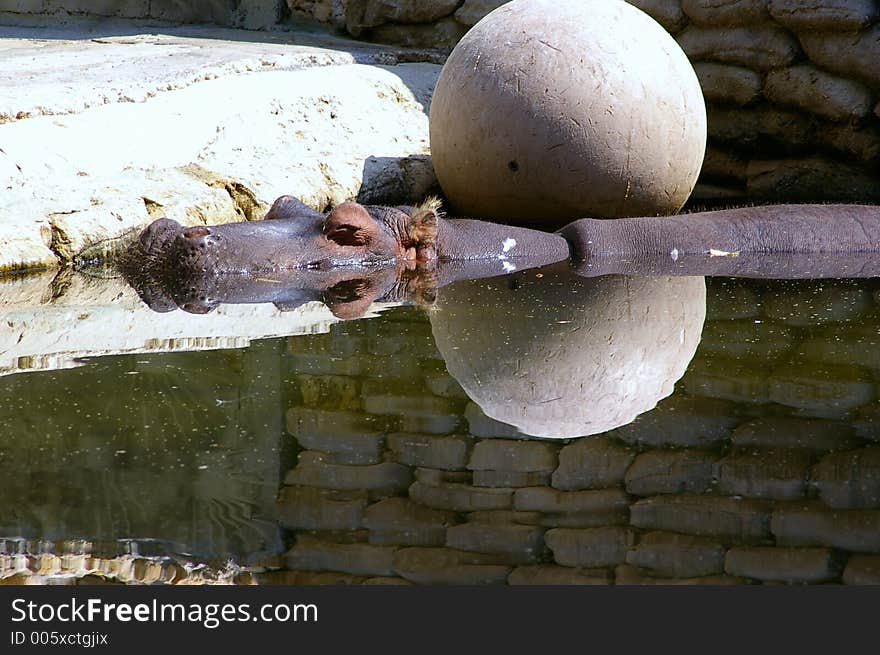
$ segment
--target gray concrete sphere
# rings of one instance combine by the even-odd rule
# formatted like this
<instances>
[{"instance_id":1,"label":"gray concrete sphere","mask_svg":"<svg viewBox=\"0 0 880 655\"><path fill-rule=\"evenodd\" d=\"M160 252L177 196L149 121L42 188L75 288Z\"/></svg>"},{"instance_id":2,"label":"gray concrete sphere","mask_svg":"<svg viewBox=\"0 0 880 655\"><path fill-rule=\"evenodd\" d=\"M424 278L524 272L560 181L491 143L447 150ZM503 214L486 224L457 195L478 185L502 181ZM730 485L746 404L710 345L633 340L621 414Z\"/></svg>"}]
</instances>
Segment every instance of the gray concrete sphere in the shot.
<instances>
[{"instance_id":1,"label":"gray concrete sphere","mask_svg":"<svg viewBox=\"0 0 880 655\"><path fill-rule=\"evenodd\" d=\"M541 269L542 278L527 270L513 286L509 277L456 282L442 288L429 315L435 341L450 373L487 416L514 426L527 435L548 438L568 438L597 434L627 424L670 394L689 364L699 344L706 310L705 282L703 277L635 277L614 275L586 279L570 272L565 263Z\"/></svg>"},{"instance_id":2,"label":"gray concrete sphere","mask_svg":"<svg viewBox=\"0 0 880 655\"><path fill-rule=\"evenodd\" d=\"M703 161L707 134L705 103L693 67L673 38L646 13L620 0L514 0L487 14L455 47L440 73L430 109L430 136L433 164L440 184L453 209L462 215L552 225L580 217L613 217L672 214L679 210L691 193Z\"/></svg>"}]
</instances>

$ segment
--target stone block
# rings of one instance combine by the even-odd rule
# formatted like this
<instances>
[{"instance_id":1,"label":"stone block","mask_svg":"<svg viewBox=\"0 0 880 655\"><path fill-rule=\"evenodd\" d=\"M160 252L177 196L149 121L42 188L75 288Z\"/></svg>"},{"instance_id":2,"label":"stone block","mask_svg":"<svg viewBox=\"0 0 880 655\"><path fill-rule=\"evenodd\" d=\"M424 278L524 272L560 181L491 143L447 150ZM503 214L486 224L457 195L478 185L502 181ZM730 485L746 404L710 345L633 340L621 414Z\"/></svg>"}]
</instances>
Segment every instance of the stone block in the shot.
<instances>
[{"instance_id":1,"label":"stone block","mask_svg":"<svg viewBox=\"0 0 880 655\"><path fill-rule=\"evenodd\" d=\"M732 64L763 72L788 65L794 61L800 53L798 42L786 31L770 23L746 27L701 27L690 25L677 35L676 40L692 61L714 61Z\"/></svg>"},{"instance_id":2,"label":"stone block","mask_svg":"<svg viewBox=\"0 0 880 655\"><path fill-rule=\"evenodd\" d=\"M811 332L812 337L804 341L797 349L798 357L810 362L866 368L880 373L880 336L872 322L861 323L854 316L852 321L842 325L830 326L824 330Z\"/></svg>"},{"instance_id":3,"label":"stone block","mask_svg":"<svg viewBox=\"0 0 880 655\"><path fill-rule=\"evenodd\" d=\"M795 343L795 336L791 328L768 321L756 321L753 319L736 321L716 321L704 325L700 346L700 353L710 353L714 356L771 361L785 356Z\"/></svg>"},{"instance_id":4,"label":"stone block","mask_svg":"<svg viewBox=\"0 0 880 655\"><path fill-rule=\"evenodd\" d=\"M297 466L289 471L285 478L285 484L318 487L341 490L368 490L374 495L389 495L402 491L408 487L411 481L412 474L409 468L396 463L386 462L372 465L354 466L335 464L327 461L327 455L314 451L303 451L299 456Z\"/></svg>"},{"instance_id":5,"label":"stone block","mask_svg":"<svg viewBox=\"0 0 880 655\"><path fill-rule=\"evenodd\" d=\"M354 433L338 432L340 433L300 432L296 438L301 447L308 450L319 451L328 455L327 461L337 464L352 465L362 465L377 464L383 460L383 448L385 437L383 433L361 431Z\"/></svg>"},{"instance_id":6,"label":"stone block","mask_svg":"<svg viewBox=\"0 0 880 655\"><path fill-rule=\"evenodd\" d=\"M427 415L421 416L404 414L399 417L399 429L404 432L408 432L423 433L437 435L446 435L454 433L460 430L463 425L463 419L461 415L457 414L447 414Z\"/></svg>"},{"instance_id":7,"label":"stone block","mask_svg":"<svg viewBox=\"0 0 880 655\"><path fill-rule=\"evenodd\" d=\"M306 438L337 437L344 435L356 439L366 431L370 431L372 421L370 416L361 412L335 411L302 407L292 407L286 413L286 426L289 433L298 440L302 437Z\"/></svg>"},{"instance_id":8,"label":"stone block","mask_svg":"<svg viewBox=\"0 0 880 655\"><path fill-rule=\"evenodd\" d=\"M724 569L729 574L748 578L795 583L818 583L834 581L839 577L842 568L839 560L830 549L824 548L734 547L727 552Z\"/></svg>"},{"instance_id":9,"label":"stone block","mask_svg":"<svg viewBox=\"0 0 880 655\"><path fill-rule=\"evenodd\" d=\"M710 539L665 532L650 532L641 536L638 544L626 553L626 562L648 572L652 575L671 578L691 578L723 573L726 550L724 546Z\"/></svg>"},{"instance_id":10,"label":"stone block","mask_svg":"<svg viewBox=\"0 0 880 655\"><path fill-rule=\"evenodd\" d=\"M549 487L518 488L514 494L513 501L513 508L520 511L532 511L551 514L588 513L604 514L610 512L618 512L627 508L629 503L626 493L621 489L610 489L579 491L562 491Z\"/></svg>"},{"instance_id":11,"label":"stone block","mask_svg":"<svg viewBox=\"0 0 880 655\"><path fill-rule=\"evenodd\" d=\"M499 561L499 556L480 553L463 551L447 548L428 548L412 547L397 550L394 556L393 566L396 574L410 581L421 584L505 584L512 567Z\"/></svg>"},{"instance_id":12,"label":"stone block","mask_svg":"<svg viewBox=\"0 0 880 655\"><path fill-rule=\"evenodd\" d=\"M809 467L811 463L810 453L802 450L788 450L780 449L766 450L750 449L729 454L715 464L715 474L718 492L725 495L782 500L802 498L805 494Z\"/></svg>"},{"instance_id":13,"label":"stone block","mask_svg":"<svg viewBox=\"0 0 880 655\"><path fill-rule=\"evenodd\" d=\"M695 450L676 451L672 450L654 450L640 453L626 472L625 481L627 492L635 495L646 496L665 493L700 492L706 491L712 483L713 473L713 464L718 457L710 452Z\"/></svg>"},{"instance_id":14,"label":"stone block","mask_svg":"<svg viewBox=\"0 0 880 655\"><path fill-rule=\"evenodd\" d=\"M794 149L803 150L811 150L815 147L816 135L816 119L801 112L796 112L766 104L758 104L753 107L732 107L712 104L708 108L708 133L710 141L737 149L761 158L766 158L768 150L789 152Z\"/></svg>"},{"instance_id":15,"label":"stone block","mask_svg":"<svg viewBox=\"0 0 880 655\"><path fill-rule=\"evenodd\" d=\"M348 573L328 571L294 570L281 570L253 574L253 585L332 585L336 586L345 585L355 585L362 584L366 578Z\"/></svg>"},{"instance_id":16,"label":"stone block","mask_svg":"<svg viewBox=\"0 0 880 655\"><path fill-rule=\"evenodd\" d=\"M379 545L422 546L441 546L445 544L447 527L456 523L455 513L424 507L406 498L392 497L371 505L366 509L362 523L369 531L369 542Z\"/></svg>"},{"instance_id":17,"label":"stone block","mask_svg":"<svg viewBox=\"0 0 880 655\"><path fill-rule=\"evenodd\" d=\"M861 124L855 125L847 124L829 125L817 133L819 142L823 145L845 155L854 157L865 163L870 164L880 159L880 129L867 125Z\"/></svg>"},{"instance_id":18,"label":"stone block","mask_svg":"<svg viewBox=\"0 0 880 655\"><path fill-rule=\"evenodd\" d=\"M673 34L679 32L687 23L687 17L683 12L680 0L626 0L631 4L637 7L652 17L668 31Z\"/></svg>"},{"instance_id":19,"label":"stone block","mask_svg":"<svg viewBox=\"0 0 880 655\"><path fill-rule=\"evenodd\" d=\"M551 472L556 468L558 447L553 444L542 441L532 441L500 439L480 440L474 445L467 468L471 470L523 472Z\"/></svg>"},{"instance_id":20,"label":"stone block","mask_svg":"<svg viewBox=\"0 0 880 655\"><path fill-rule=\"evenodd\" d=\"M843 573L842 579L845 584L852 585L880 585L880 555L850 555Z\"/></svg>"},{"instance_id":21,"label":"stone block","mask_svg":"<svg viewBox=\"0 0 880 655\"><path fill-rule=\"evenodd\" d=\"M555 513L541 514L536 523L541 526L549 528L595 528L609 526L624 526L629 524L629 513L627 507L616 510L585 512Z\"/></svg>"},{"instance_id":22,"label":"stone block","mask_svg":"<svg viewBox=\"0 0 880 655\"><path fill-rule=\"evenodd\" d=\"M457 21L470 28L489 13L510 0L465 0L463 4L456 10L454 16Z\"/></svg>"},{"instance_id":23,"label":"stone block","mask_svg":"<svg viewBox=\"0 0 880 655\"><path fill-rule=\"evenodd\" d=\"M546 586L575 585L608 585L612 583L613 577L606 569L584 569L545 564L517 566L508 576L508 585L542 585Z\"/></svg>"},{"instance_id":24,"label":"stone block","mask_svg":"<svg viewBox=\"0 0 880 655\"><path fill-rule=\"evenodd\" d=\"M549 472L526 472L478 470L474 471L472 481L475 486L492 487L520 488L525 487L543 486L550 483L551 475Z\"/></svg>"},{"instance_id":25,"label":"stone block","mask_svg":"<svg viewBox=\"0 0 880 655\"><path fill-rule=\"evenodd\" d=\"M873 404L857 409L856 418L849 422L855 431L858 438L874 441L880 441L880 406Z\"/></svg>"},{"instance_id":26,"label":"stone block","mask_svg":"<svg viewBox=\"0 0 880 655\"><path fill-rule=\"evenodd\" d=\"M450 16L429 24L387 24L370 29L368 36L371 41L393 44L416 48L437 48L450 49L455 46L467 31L467 27Z\"/></svg>"},{"instance_id":27,"label":"stone block","mask_svg":"<svg viewBox=\"0 0 880 655\"><path fill-rule=\"evenodd\" d=\"M284 558L285 566L290 569L321 571L339 571L356 575L394 575L393 564L395 547L356 543L342 544L323 541L301 533L297 538L294 546L285 553Z\"/></svg>"},{"instance_id":28,"label":"stone block","mask_svg":"<svg viewBox=\"0 0 880 655\"><path fill-rule=\"evenodd\" d=\"M850 449L860 444L860 440L855 437L852 427L846 423L815 418L809 419L775 416L769 416L751 420L737 427L730 438L734 446L741 448L757 447L762 448L795 448L817 453Z\"/></svg>"},{"instance_id":29,"label":"stone block","mask_svg":"<svg viewBox=\"0 0 880 655\"><path fill-rule=\"evenodd\" d=\"M752 160L747 169L747 192L756 199L792 202L826 202L830 201L875 202L880 199L880 193L875 176L861 167L821 157L810 157L802 159Z\"/></svg>"},{"instance_id":30,"label":"stone block","mask_svg":"<svg viewBox=\"0 0 880 655\"><path fill-rule=\"evenodd\" d=\"M874 63L880 59L880 23L857 33L847 32L804 32L799 35L799 40L811 62L824 70L849 78L855 77L866 83L875 90L880 89L880 71Z\"/></svg>"},{"instance_id":31,"label":"stone block","mask_svg":"<svg viewBox=\"0 0 880 655\"><path fill-rule=\"evenodd\" d=\"M413 583L404 579L399 577L383 576L378 576L365 579L362 584L369 586L411 586Z\"/></svg>"},{"instance_id":32,"label":"stone block","mask_svg":"<svg viewBox=\"0 0 880 655\"><path fill-rule=\"evenodd\" d=\"M740 279L707 278L707 308L706 323L720 321L759 318L763 299L750 285L749 281ZM736 167L731 176L741 179L745 179L745 168L739 169L740 164L745 165L742 159L730 153L726 155L716 156L720 149L716 146L710 145L707 149L707 158L710 162L718 158L722 159L736 157Z\"/></svg>"},{"instance_id":33,"label":"stone block","mask_svg":"<svg viewBox=\"0 0 880 655\"><path fill-rule=\"evenodd\" d=\"M874 385L869 374L860 368L840 365L824 364L820 366L812 365L794 365L781 367L774 370L768 381L768 397L773 402L799 409L803 415L832 418L845 418L849 411L873 401L876 395Z\"/></svg>"},{"instance_id":34,"label":"stone block","mask_svg":"<svg viewBox=\"0 0 880 655\"><path fill-rule=\"evenodd\" d=\"M847 509L852 508L880 508L880 446L825 455L811 471L811 483L818 491L820 499L827 505L833 508Z\"/></svg>"},{"instance_id":35,"label":"stone block","mask_svg":"<svg viewBox=\"0 0 880 655\"><path fill-rule=\"evenodd\" d=\"M682 0L682 7L685 13L694 22L701 25L738 27L766 21L769 16L767 10L767 0Z\"/></svg>"},{"instance_id":36,"label":"stone block","mask_svg":"<svg viewBox=\"0 0 880 655\"><path fill-rule=\"evenodd\" d=\"M800 65L771 71L767 75L764 87L764 96L773 103L788 106L792 106L833 121L855 121L863 118L870 113L872 106L872 96L869 90L861 83L841 77L834 76L809 65Z\"/></svg>"},{"instance_id":37,"label":"stone block","mask_svg":"<svg viewBox=\"0 0 880 655\"><path fill-rule=\"evenodd\" d=\"M693 535L715 537L723 543L752 542L764 540L770 537L770 517L772 506L765 501L718 496L681 494L676 496L666 495L639 500L630 507L630 519L633 526L649 530L667 531Z\"/></svg>"},{"instance_id":38,"label":"stone block","mask_svg":"<svg viewBox=\"0 0 880 655\"><path fill-rule=\"evenodd\" d=\"M647 576L641 573L638 568L627 564L623 564L615 568L615 585L622 586L647 585L676 585L691 586L700 585L717 586L738 585L745 584L746 581L741 578L725 575L716 575L693 578L682 578L678 579Z\"/></svg>"},{"instance_id":39,"label":"stone block","mask_svg":"<svg viewBox=\"0 0 880 655\"><path fill-rule=\"evenodd\" d=\"M709 446L726 441L739 419L735 417L733 404L719 399L692 397L677 394L663 401L653 410L638 417L631 423L606 434L611 437L629 444L648 447L692 447ZM691 374L687 374L684 379L688 379Z\"/></svg>"},{"instance_id":40,"label":"stone block","mask_svg":"<svg viewBox=\"0 0 880 655\"><path fill-rule=\"evenodd\" d=\"M628 448L605 437L590 437L578 440L562 448L559 454L559 464L552 476L552 487L563 490L594 489L622 486L626 471L636 454Z\"/></svg>"},{"instance_id":41,"label":"stone block","mask_svg":"<svg viewBox=\"0 0 880 655\"><path fill-rule=\"evenodd\" d=\"M441 397L464 401L468 401L469 398L456 379L447 373L435 372L425 374L425 382L429 390L434 394Z\"/></svg>"},{"instance_id":42,"label":"stone block","mask_svg":"<svg viewBox=\"0 0 880 655\"><path fill-rule=\"evenodd\" d=\"M476 437L515 438L522 438L524 435L513 426L507 424L487 417L476 403L469 402L465 409L465 417L468 423L468 427L470 434Z\"/></svg>"},{"instance_id":43,"label":"stone block","mask_svg":"<svg viewBox=\"0 0 880 655\"><path fill-rule=\"evenodd\" d=\"M300 374L296 379L296 385L302 397L303 405L312 408L319 408L334 411L342 410L347 411L357 411L361 410L360 393L360 386L357 378L346 376Z\"/></svg>"},{"instance_id":44,"label":"stone block","mask_svg":"<svg viewBox=\"0 0 880 655\"><path fill-rule=\"evenodd\" d=\"M732 288L730 296L721 297L714 293L714 288L707 289L707 315L711 310L713 314L712 319L705 322L701 344L702 349L706 334L706 329L715 326L724 321L739 318L755 318L758 314L758 296L746 288L737 286ZM709 176L715 178L726 178L745 182L747 162L738 155L730 151L709 145L706 150L700 176ZM705 66L716 66L713 64L697 64L694 69ZM737 311L741 308L745 316L740 316ZM753 299L755 304L748 305Z\"/></svg>"},{"instance_id":45,"label":"stone block","mask_svg":"<svg viewBox=\"0 0 880 655\"><path fill-rule=\"evenodd\" d=\"M787 506L779 506L773 511L771 529L778 545L789 546L824 546L857 552L880 552L880 510L836 510L825 507L817 503L795 503Z\"/></svg>"},{"instance_id":46,"label":"stone block","mask_svg":"<svg viewBox=\"0 0 880 655\"><path fill-rule=\"evenodd\" d=\"M342 531L355 530L361 527L363 512L368 502L366 493L361 491L341 491L321 489L314 487L286 486L281 489L277 507L279 524L287 529L322 530L338 530Z\"/></svg>"},{"instance_id":47,"label":"stone block","mask_svg":"<svg viewBox=\"0 0 880 655\"><path fill-rule=\"evenodd\" d=\"M753 360L740 360L724 357L708 357L695 360L680 383L689 395L753 404L764 403L769 401L769 392L768 377L770 370L767 362L757 362Z\"/></svg>"},{"instance_id":48,"label":"stone block","mask_svg":"<svg viewBox=\"0 0 880 655\"><path fill-rule=\"evenodd\" d=\"M392 454L392 459L400 463L412 466L451 470L465 469L473 440L464 436L437 436L408 433L394 433L387 436L387 442Z\"/></svg>"},{"instance_id":49,"label":"stone block","mask_svg":"<svg viewBox=\"0 0 880 655\"><path fill-rule=\"evenodd\" d=\"M554 561L562 566L597 568L614 566L624 561L628 549L634 541L634 534L626 527L599 527L583 529L555 528L547 531L544 537L547 545L553 553Z\"/></svg>"},{"instance_id":50,"label":"stone block","mask_svg":"<svg viewBox=\"0 0 880 655\"><path fill-rule=\"evenodd\" d=\"M528 525L469 522L450 527L447 531L446 546L461 550L504 555L505 561L515 564L531 563L541 560L545 552L543 528Z\"/></svg>"},{"instance_id":51,"label":"stone block","mask_svg":"<svg viewBox=\"0 0 880 655\"><path fill-rule=\"evenodd\" d=\"M785 27L796 32L813 31L856 31L876 20L878 15L878 8L875 2L868 0L769 0L769 13L779 23Z\"/></svg>"},{"instance_id":52,"label":"stone block","mask_svg":"<svg viewBox=\"0 0 880 655\"><path fill-rule=\"evenodd\" d=\"M372 385L365 385L363 400L364 410L370 414L385 415L396 415L422 417L443 416L457 413L459 403L452 400L431 395L403 395L388 393L381 393L379 389Z\"/></svg>"},{"instance_id":53,"label":"stone block","mask_svg":"<svg viewBox=\"0 0 880 655\"><path fill-rule=\"evenodd\" d=\"M698 62L694 65L704 96L708 101L733 104L741 106L749 104L760 99L763 85L763 78L760 73L743 67L707 62Z\"/></svg>"},{"instance_id":54,"label":"stone block","mask_svg":"<svg viewBox=\"0 0 880 655\"><path fill-rule=\"evenodd\" d=\"M509 509L512 505L513 489L476 487L467 484L438 482L434 484L429 484L421 481L417 481L410 486L409 495L411 499L421 504L434 508L465 512L499 509Z\"/></svg>"}]
</instances>

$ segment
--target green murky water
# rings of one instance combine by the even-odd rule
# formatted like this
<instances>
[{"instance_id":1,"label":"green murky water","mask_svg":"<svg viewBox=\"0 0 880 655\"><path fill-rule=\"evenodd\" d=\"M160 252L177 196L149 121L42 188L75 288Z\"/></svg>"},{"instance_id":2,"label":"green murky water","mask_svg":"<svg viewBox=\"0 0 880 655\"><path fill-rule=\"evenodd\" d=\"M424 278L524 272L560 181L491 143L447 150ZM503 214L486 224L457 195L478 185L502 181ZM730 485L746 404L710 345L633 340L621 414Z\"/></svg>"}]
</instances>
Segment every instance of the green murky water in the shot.
<instances>
[{"instance_id":1,"label":"green murky water","mask_svg":"<svg viewBox=\"0 0 880 655\"><path fill-rule=\"evenodd\" d=\"M373 318L333 323L325 333L253 340L242 348L86 357L61 369L26 362L0 378L0 477L0 574L8 580L163 582L228 579L239 582L624 583L678 580L715 583L879 581L880 569L880 408L880 307L875 280L779 282L689 278L576 278L551 268L443 288L434 308L397 307ZM23 319L7 311L5 337L13 342Z\"/></svg>"}]
</instances>

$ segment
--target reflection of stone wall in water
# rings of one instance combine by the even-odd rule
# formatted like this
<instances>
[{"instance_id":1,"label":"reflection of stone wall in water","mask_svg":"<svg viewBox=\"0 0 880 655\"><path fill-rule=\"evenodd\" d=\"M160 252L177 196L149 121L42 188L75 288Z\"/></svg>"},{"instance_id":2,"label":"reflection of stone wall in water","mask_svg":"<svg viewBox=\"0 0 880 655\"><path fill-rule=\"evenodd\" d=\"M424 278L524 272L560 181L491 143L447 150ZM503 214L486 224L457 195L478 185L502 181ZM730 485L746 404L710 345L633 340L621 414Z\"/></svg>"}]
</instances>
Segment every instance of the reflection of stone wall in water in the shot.
<instances>
[{"instance_id":1,"label":"reflection of stone wall in water","mask_svg":"<svg viewBox=\"0 0 880 655\"><path fill-rule=\"evenodd\" d=\"M161 557L186 552L194 562L207 561L222 568L230 558L244 565L283 548L274 518L281 442L279 355L276 341L263 341L244 349L211 353L179 353L157 360L146 354L97 360L88 367L59 371L51 375L30 374L4 377L0 386L0 429L5 437L0 447L0 476L4 480L0 516L0 579L23 570L71 578L88 570L116 580L177 581L193 577L181 564Z\"/></svg>"},{"instance_id":2,"label":"reflection of stone wall in water","mask_svg":"<svg viewBox=\"0 0 880 655\"><path fill-rule=\"evenodd\" d=\"M524 440L513 429L486 418L447 373L433 348L428 322L416 310L394 310L386 320L338 323L328 335L289 339L295 393L287 417L287 428L304 450L286 476L279 503L281 523L296 536L280 571L255 576L258 582L325 583L648 583L652 582L741 583L765 581L879 583L880 574L880 417L875 406L880 370L877 303L867 287L834 282L799 284L789 294L763 293L761 284L710 281L707 319L701 348L674 395L631 424L600 436L566 442Z\"/></svg>"},{"instance_id":3,"label":"reflection of stone wall in water","mask_svg":"<svg viewBox=\"0 0 880 655\"><path fill-rule=\"evenodd\" d=\"M700 183L692 196L698 201L734 202L743 198L780 201L831 200L880 200L880 66L880 10L875 0L838 0L830 3L813 0L631 0L672 33L696 67L709 108L709 145ZM418 2L375 0L287 0L293 10L333 24L360 38L422 46L452 47L471 26L505 0L482 0Z\"/></svg>"}]
</instances>

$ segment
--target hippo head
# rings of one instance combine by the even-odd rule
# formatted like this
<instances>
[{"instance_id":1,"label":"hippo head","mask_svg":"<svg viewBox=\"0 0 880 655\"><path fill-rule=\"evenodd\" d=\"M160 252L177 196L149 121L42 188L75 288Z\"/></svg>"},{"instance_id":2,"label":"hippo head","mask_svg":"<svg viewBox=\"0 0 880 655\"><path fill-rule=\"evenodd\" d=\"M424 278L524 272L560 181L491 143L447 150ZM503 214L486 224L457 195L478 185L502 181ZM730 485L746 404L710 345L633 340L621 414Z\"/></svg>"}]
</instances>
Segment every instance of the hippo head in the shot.
<instances>
[{"instance_id":1,"label":"hippo head","mask_svg":"<svg viewBox=\"0 0 880 655\"><path fill-rule=\"evenodd\" d=\"M315 211L291 196L282 196L275 202L263 221L233 223L222 225L185 227L168 218L158 219L144 229L122 258L122 267L148 271L152 277L178 277L193 274L255 274L295 269L324 269L352 266L366 266L404 261L425 261L433 258L438 219L434 204L418 207L378 207L349 202L338 205L325 215Z\"/></svg>"}]
</instances>

